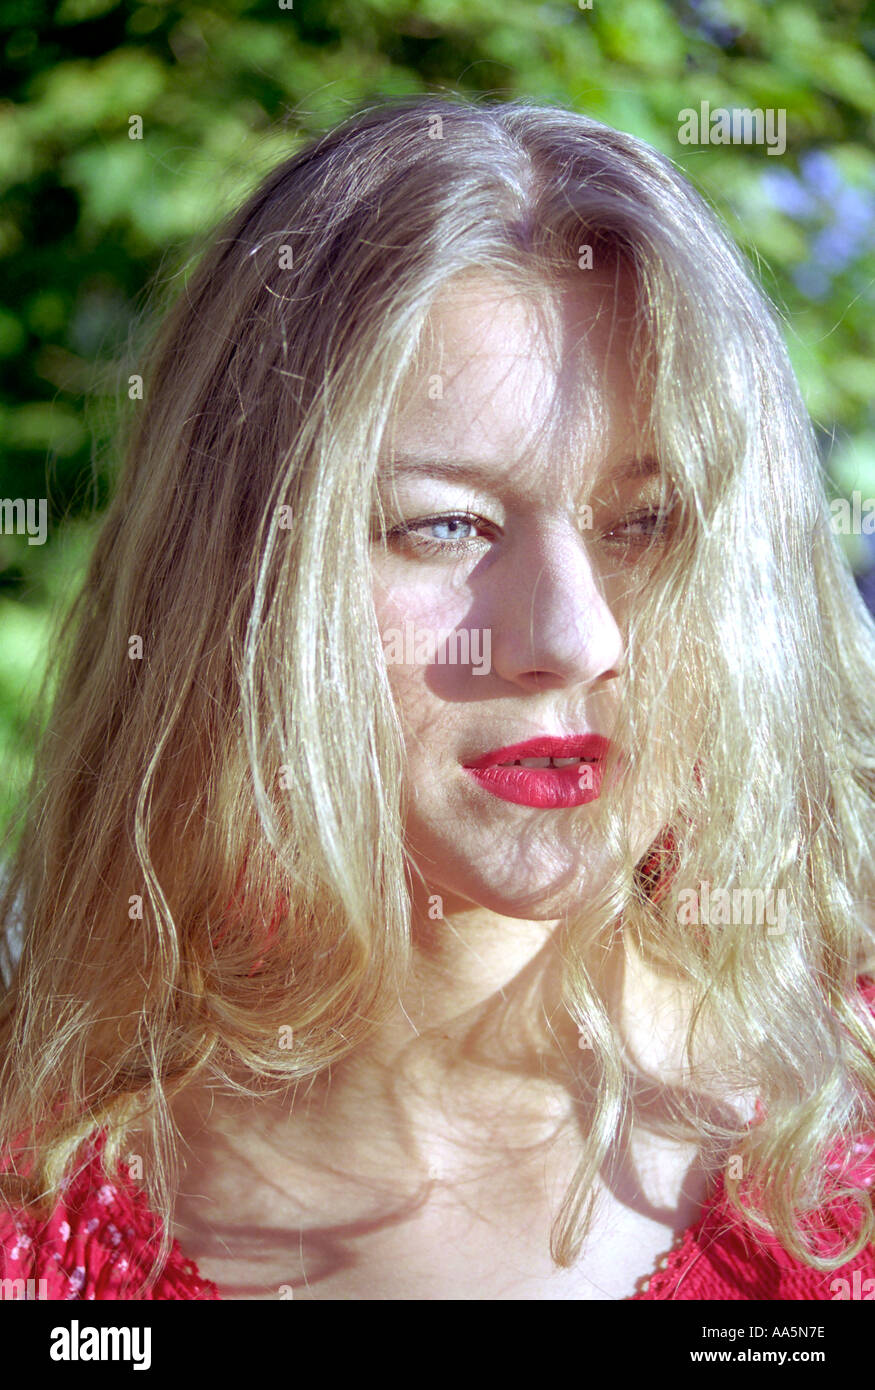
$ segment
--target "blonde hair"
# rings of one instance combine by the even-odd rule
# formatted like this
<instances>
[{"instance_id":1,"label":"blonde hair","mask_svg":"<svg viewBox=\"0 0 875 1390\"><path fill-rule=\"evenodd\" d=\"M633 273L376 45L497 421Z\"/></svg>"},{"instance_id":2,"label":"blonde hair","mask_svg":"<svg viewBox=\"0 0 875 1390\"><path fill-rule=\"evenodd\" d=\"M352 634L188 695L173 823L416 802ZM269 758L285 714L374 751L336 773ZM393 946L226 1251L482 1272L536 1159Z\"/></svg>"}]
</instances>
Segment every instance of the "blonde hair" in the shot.
<instances>
[{"instance_id":1,"label":"blonde hair","mask_svg":"<svg viewBox=\"0 0 875 1390\"><path fill-rule=\"evenodd\" d=\"M638 139L561 108L423 97L368 108L282 163L220 228L157 329L144 363L145 399L121 428L126 464L53 659L56 690L0 912L7 933L20 915L24 944L3 1003L0 1135L30 1137L28 1170L2 1174L4 1197L41 1207L56 1201L87 1137L105 1128L110 1170L144 1118L155 1150L144 1171L150 1200L166 1221L157 1264L166 1257L179 1158L167 1102L197 1077L253 1095L311 1077L356 1047L397 1000L410 964L410 901L404 857L405 755L369 589L370 523L379 453L433 300L452 278L477 268L543 288L574 281L584 243L618 254L636 281L638 371L647 383L664 486L676 498L676 532L637 602L616 741L631 753L626 792L658 807L673 846L674 882L786 890L790 923L781 934L684 926L667 897L648 892L619 799L586 808L617 862L607 889L576 905L564 926L566 1008L593 1043L577 1060L595 1106L580 1167L556 1219L550 1248L558 1265L572 1264L591 1220L593 1183L635 1114L638 1079L615 1034L590 962L622 924L654 964L691 988L690 1057L700 1028L717 1040L724 1081L757 1088L765 1115L752 1129L707 1110L694 1090L671 1092L678 1124L742 1157L750 1188L726 1178L732 1203L800 1258L827 1270L859 1251L875 1231L871 1192L844 1180L863 1208L855 1244L827 1260L806 1241L804 1215L825 1201L825 1154L874 1118L875 1036L854 984L873 963L871 846L875 840L875 632L833 533L813 436L772 310L710 210L670 162Z\"/></svg>"}]
</instances>

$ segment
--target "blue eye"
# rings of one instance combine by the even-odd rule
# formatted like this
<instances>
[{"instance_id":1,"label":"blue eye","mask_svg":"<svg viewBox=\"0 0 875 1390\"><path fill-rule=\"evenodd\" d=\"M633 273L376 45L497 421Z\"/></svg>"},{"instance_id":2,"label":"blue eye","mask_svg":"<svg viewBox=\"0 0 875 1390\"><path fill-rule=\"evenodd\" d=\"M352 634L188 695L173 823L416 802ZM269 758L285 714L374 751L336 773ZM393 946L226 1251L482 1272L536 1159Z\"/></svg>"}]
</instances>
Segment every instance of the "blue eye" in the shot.
<instances>
[{"instance_id":1,"label":"blue eye","mask_svg":"<svg viewBox=\"0 0 875 1390\"><path fill-rule=\"evenodd\" d=\"M385 540L405 544L419 555L448 557L473 553L471 547L483 540L495 539L499 532L499 528L478 514L466 512L454 512L418 518L398 525L385 532ZM602 533L602 539L607 545L629 548L659 543L667 538L670 529L672 513L670 509L643 509L631 513L609 530ZM440 536L418 534L427 528L448 527L451 531L466 527L488 533L479 537L454 534Z\"/></svg>"},{"instance_id":2,"label":"blue eye","mask_svg":"<svg viewBox=\"0 0 875 1390\"><path fill-rule=\"evenodd\" d=\"M421 536L416 533L427 527L448 526L463 526L496 529L486 519L476 514L468 513L446 513L414 520L395 527L386 533L387 539L409 540L415 549L424 554L451 554L462 553L469 550L473 537L464 537L450 536L444 538Z\"/></svg>"}]
</instances>

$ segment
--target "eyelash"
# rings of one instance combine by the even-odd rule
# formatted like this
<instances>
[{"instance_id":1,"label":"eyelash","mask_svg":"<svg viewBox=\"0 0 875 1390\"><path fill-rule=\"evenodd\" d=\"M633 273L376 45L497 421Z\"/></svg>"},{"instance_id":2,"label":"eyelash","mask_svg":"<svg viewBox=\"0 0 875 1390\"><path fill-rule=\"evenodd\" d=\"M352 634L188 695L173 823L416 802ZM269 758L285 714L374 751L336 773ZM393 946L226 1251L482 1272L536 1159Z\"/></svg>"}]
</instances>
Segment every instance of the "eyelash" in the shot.
<instances>
[{"instance_id":1,"label":"eyelash","mask_svg":"<svg viewBox=\"0 0 875 1390\"><path fill-rule=\"evenodd\" d=\"M417 519L395 527L386 532L386 540L410 539L420 528L444 522L462 521L475 525L479 525L495 533L498 528L480 515L467 512L452 512ZM626 537L615 543L626 545L643 545L654 539L664 539L669 527L669 511L646 509L629 514L621 524L627 525L652 520L659 524L651 537ZM451 540L417 537L413 542L415 550L424 555L453 555L466 553L474 538ZM613 535L609 531L605 538L610 541Z\"/></svg>"},{"instance_id":2,"label":"eyelash","mask_svg":"<svg viewBox=\"0 0 875 1390\"><path fill-rule=\"evenodd\" d=\"M387 532L387 539L406 539L413 536L419 528L444 522L463 521L473 525L477 524L494 532L496 528L479 514L464 512L452 512L418 519L395 527ZM454 554L466 552L471 543L472 538L442 541L432 538L417 537L414 542L415 548L422 554Z\"/></svg>"}]
</instances>

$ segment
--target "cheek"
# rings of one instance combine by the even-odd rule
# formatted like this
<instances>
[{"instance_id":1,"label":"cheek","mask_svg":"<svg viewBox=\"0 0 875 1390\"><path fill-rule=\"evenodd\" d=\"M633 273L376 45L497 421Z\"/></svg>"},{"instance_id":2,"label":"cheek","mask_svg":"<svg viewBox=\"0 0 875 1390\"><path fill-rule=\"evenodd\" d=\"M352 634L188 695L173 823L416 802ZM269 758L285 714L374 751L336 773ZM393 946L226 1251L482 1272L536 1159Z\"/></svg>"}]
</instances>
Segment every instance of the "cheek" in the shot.
<instances>
[{"instance_id":1,"label":"cheek","mask_svg":"<svg viewBox=\"0 0 875 1390\"><path fill-rule=\"evenodd\" d=\"M409 574L400 574L398 565L390 563L382 570L376 570L372 582L374 607L384 651L395 650L394 662L402 660L400 652L416 651L415 662L425 661L430 641L436 644L465 622L471 611L471 595L464 583L452 584L440 576L411 578Z\"/></svg>"},{"instance_id":2,"label":"cheek","mask_svg":"<svg viewBox=\"0 0 875 1390\"><path fill-rule=\"evenodd\" d=\"M438 579L412 578L400 571L397 564L390 563L383 569L376 569L372 583L375 609L381 631L403 625L405 621L413 621L416 625L437 628L459 619L470 603L470 596L463 590L455 589L449 584Z\"/></svg>"},{"instance_id":3,"label":"cheek","mask_svg":"<svg viewBox=\"0 0 875 1390\"><path fill-rule=\"evenodd\" d=\"M381 573L375 576L372 587L375 612L386 661L389 682L403 725L409 733L415 734L434 721L436 704L440 704L440 681L429 684L429 659L427 655L431 635L445 633L459 624L470 607L470 597L462 590L453 590L446 584L417 582ZM419 740L413 739L409 746L411 756L415 755ZM441 668L440 679L445 681L453 668Z\"/></svg>"}]
</instances>

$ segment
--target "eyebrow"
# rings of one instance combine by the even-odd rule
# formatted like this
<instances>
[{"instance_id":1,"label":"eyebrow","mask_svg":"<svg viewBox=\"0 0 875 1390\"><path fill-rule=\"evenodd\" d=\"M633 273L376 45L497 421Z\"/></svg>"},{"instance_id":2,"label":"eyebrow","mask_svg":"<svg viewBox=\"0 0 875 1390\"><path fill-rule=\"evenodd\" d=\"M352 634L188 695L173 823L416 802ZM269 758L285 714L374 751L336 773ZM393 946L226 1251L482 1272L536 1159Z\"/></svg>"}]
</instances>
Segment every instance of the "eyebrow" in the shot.
<instances>
[{"instance_id":1,"label":"eyebrow","mask_svg":"<svg viewBox=\"0 0 875 1390\"><path fill-rule=\"evenodd\" d=\"M420 475L446 479L450 481L473 481L484 487L494 486L496 479L494 467L478 460L460 458L452 459L446 456L429 458L410 454L398 454L386 464L393 478ZM662 469L658 458L652 454L629 459L612 471L608 480L615 482L622 482L636 478L643 478L659 475Z\"/></svg>"}]
</instances>

